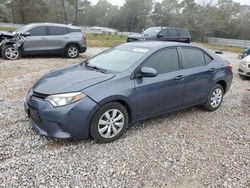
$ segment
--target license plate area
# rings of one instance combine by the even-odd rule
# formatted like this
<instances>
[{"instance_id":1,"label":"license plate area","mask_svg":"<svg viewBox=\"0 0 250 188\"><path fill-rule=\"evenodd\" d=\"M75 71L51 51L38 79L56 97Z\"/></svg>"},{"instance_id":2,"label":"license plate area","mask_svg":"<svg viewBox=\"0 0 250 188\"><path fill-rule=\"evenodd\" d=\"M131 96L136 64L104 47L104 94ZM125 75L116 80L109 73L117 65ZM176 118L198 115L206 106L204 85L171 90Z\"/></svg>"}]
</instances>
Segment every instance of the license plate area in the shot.
<instances>
[{"instance_id":1,"label":"license plate area","mask_svg":"<svg viewBox=\"0 0 250 188\"><path fill-rule=\"evenodd\" d=\"M33 120L36 122L40 122L41 120L39 114L37 110L31 107L29 107L28 112L28 116Z\"/></svg>"}]
</instances>

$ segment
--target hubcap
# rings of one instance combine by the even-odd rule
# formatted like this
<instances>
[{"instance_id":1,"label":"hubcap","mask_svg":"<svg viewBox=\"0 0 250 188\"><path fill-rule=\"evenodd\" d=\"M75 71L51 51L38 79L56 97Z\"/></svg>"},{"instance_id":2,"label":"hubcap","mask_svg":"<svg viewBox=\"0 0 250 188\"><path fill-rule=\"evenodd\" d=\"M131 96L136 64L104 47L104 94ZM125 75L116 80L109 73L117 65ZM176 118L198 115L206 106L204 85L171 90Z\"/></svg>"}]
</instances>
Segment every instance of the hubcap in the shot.
<instances>
[{"instance_id":1,"label":"hubcap","mask_svg":"<svg viewBox=\"0 0 250 188\"><path fill-rule=\"evenodd\" d=\"M215 89L212 93L211 98L211 106L214 108L218 107L220 104L222 100L222 93L223 93L221 89L219 88Z\"/></svg>"},{"instance_id":2,"label":"hubcap","mask_svg":"<svg viewBox=\"0 0 250 188\"><path fill-rule=\"evenodd\" d=\"M116 109L112 109L107 111L100 117L98 124L98 131L101 136L105 138L112 138L116 136L122 129L124 125L124 116L122 112Z\"/></svg>"},{"instance_id":3,"label":"hubcap","mask_svg":"<svg viewBox=\"0 0 250 188\"><path fill-rule=\"evenodd\" d=\"M13 47L10 47L5 50L5 54L8 59L13 59L11 60L17 59L19 51L18 53L18 50Z\"/></svg>"},{"instance_id":4,"label":"hubcap","mask_svg":"<svg viewBox=\"0 0 250 188\"><path fill-rule=\"evenodd\" d=\"M70 47L68 50L68 55L71 57L76 57L78 54L78 49L75 47Z\"/></svg>"}]
</instances>

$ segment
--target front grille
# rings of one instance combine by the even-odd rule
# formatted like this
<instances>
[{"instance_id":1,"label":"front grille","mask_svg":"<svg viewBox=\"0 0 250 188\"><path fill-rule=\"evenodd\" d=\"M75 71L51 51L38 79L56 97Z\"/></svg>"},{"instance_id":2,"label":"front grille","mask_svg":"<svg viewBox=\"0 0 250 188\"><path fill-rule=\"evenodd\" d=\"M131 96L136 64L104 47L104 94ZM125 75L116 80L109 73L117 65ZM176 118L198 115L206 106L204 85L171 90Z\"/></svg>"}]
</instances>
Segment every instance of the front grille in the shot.
<instances>
[{"instance_id":1,"label":"front grille","mask_svg":"<svg viewBox=\"0 0 250 188\"><path fill-rule=\"evenodd\" d=\"M238 71L242 73L243 71L244 70L238 69Z\"/></svg>"},{"instance_id":2,"label":"front grille","mask_svg":"<svg viewBox=\"0 0 250 188\"><path fill-rule=\"evenodd\" d=\"M32 96L35 97L42 99L44 99L48 97L49 95L36 92L33 92Z\"/></svg>"}]
</instances>

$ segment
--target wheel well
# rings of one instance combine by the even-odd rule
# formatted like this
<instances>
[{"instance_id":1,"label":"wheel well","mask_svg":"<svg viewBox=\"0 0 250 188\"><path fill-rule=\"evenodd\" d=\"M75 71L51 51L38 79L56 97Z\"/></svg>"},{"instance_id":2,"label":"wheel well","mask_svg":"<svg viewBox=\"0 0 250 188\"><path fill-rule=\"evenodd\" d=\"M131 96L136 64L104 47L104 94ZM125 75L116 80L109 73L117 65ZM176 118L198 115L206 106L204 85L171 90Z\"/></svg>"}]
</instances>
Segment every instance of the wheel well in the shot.
<instances>
[{"instance_id":1,"label":"wheel well","mask_svg":"<svg viewBox=\"0 0 250 188\"><path fill-rule=\"evenodd\" d=\"M217 84L220 84L223 88L225 93L226 89L226 86L227 88L226 83L226 82L222 80L218 81Z\"/></svg>"},{"instance_id":2,"label":"wheel well","mask_svg":"<svg viewBox=\"0 0 250 188\"><path fill-rule=\"evenodd\" d=\"M123 105L127 110L129 117L129 123L133 122L132 121L132 111L130 107L127 102L126 102L122 100L117 100L112 102L117 102Z\"/></svg>"},{"instance_id":3,"label":"wheel well","mask_svg":"<svg viewBox=\"0 0 250 188\"><path fill-rule=\"evenodd\" d=\"M69 45L75 45L79 48L78 49L80 48L78 44L76 43L68 43L65 47L65 51Z\"/></svg>"}]
</instances>

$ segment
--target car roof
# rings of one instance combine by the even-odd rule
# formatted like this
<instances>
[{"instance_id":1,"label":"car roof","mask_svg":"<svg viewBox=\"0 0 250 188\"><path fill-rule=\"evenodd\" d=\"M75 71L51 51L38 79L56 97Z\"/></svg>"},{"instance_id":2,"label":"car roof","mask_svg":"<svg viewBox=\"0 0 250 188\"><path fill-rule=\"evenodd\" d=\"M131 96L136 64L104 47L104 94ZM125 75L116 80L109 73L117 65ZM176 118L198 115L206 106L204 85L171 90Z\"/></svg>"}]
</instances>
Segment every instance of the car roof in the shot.
<instances>
[{"instance_id":1,"label":"car roof","mask_svg":"<svg viewBox=\"0 0 250 188\"><path fill-rule=\"evenodd\" d=\"M140 48L144 48L149 49L149 51L153 52L164 48L171 47L192 47L200 49L204 51L210 55L213 59L221 59L219 56L214 53L214 51L206 49L206 48L200 46L187 43L176 42L160 41L139 41L134 42L130 42L122 44L116 47L129 47Z\"/></svg>"},{"instance_id":2,"label":"car roof","mask_svg":"<svg viewBox=\"0 0 250 188\"><path fill-rule=\"evenodd\" d=\"M167 47L182 46L197 47L197 46L185 43L175 42L169 42L163 41L165 42L157 41L143 41L141 42L131 42L122 44L122 46L128 46L144 48L155 49Z\"/></svg>"},{"instance_id":3,"label":"car roof","mask_svg":"<svg viewBox=\"0 0 250 188\"><path fill-rule=\"evenodd\" d=\"M80 29L80 27L71 25L67 24L69 25L65 24L53 23L31 23L27 25L34 26L52 26L67 27L73 29Z\"/></svg>"},{"instance_id":4,"label":"car roof","mask_svg":"<svg viewBox=\"0 0 250 188\"><path fill-rule=\"evenodd\" d=\"M189 31L189 30L185 28L173 27L169 27L157 26L153 26L155 27L150 27L146 29L152 28L165 29L171 29L184 30Z\"/></svg>"}]
</instances>

